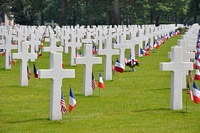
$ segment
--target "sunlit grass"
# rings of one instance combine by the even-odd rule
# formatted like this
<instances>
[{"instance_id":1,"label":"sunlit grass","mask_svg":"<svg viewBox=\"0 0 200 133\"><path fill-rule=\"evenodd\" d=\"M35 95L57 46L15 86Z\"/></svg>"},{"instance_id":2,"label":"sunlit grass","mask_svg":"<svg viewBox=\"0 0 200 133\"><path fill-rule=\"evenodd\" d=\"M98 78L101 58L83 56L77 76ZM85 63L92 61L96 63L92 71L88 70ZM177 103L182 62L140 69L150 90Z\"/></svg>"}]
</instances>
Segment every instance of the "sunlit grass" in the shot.
<instances>
[{"instance_id":1,"label":"sunlit grass","mask_svg":"<svg viewBox=\"0 0 200 133\"><path fill-rule=\"evenodd\" d=\"M187 113L186 110L186 93L183 89L183 109L179 111L170 111L170 72L159 70L159 62L169 62L168 54L171 50L171 46L176 45L177 41L181 37L180 35L170 39L157 50L150 50L150 57L144 57L136 58L140 61L140 66L136 68L136 72L129 72L130 68L126 67L126 72L122 73L118 73L113 77L113 81L104 81L106 89L101 89L99 94L99 90L95 89L92 96L85 97L82 92L83 80L83 65L77 65L72 68L69 64L69 54L63 54L63 60L65 64L65 69L71 68L75 69L76 75L76 79L63 79L63 91L66 103L68 106L69 87L72 86L73 92L77 101L77 106L73 111L70 118L70 114L63 116L62 124L60 124L61 121L49 121L50 107L50 79L35 79L33 72L33 63L29 63L32 73L31 79L28 87L20 87L20 62L18 59L16 66L12 66L12 70L4 70L4 61L3 57L0 57L0 85L0 132L5 133L17 133L21 132L36 133L52 132L59 133L67 132L102 133L106 132L108 133L153 132L153 133L157 132L170 133L174 132L179 133L187 132L195 133L200 130L200 124L199 120L200 114L200 107L189 100L189 95L187 95ZM45 69L49 68L49 62L48 53L43 53L43 56L38 59L35 63L38 69ZM96 81L96 83L98 79L99 70L104 78L104 66L103 65L93 65L93 70ZM129 50L125 53L129 58ZM118 56L113 56L113 62L117 57Z\"/></svg>"}]
</instances>

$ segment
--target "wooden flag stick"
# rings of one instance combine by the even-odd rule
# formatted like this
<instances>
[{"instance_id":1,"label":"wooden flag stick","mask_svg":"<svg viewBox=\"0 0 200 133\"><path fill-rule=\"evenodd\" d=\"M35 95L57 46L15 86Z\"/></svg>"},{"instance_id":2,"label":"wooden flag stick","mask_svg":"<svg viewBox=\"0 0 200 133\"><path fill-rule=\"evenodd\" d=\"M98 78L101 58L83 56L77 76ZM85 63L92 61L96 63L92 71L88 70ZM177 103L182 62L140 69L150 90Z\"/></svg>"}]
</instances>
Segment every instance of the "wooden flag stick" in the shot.
<instances>
[{"instance_id":1,"label":"wooden flag stick","mask_svg":"<svg viewBox=\"0 0 200 133\"><path fill-rule=\"evenodd\" d=\"M99 89L99 97L100 95L100 87Z\"/></svg>"},{"instance_id":2,"label":"wooden flag stick","mask_svg":"<svg viewBox=\"0 0 200 133\"><path fill-rule=\"evenodd\" d=\"M186 91L186 114L187 112L187 104L188 100L187 95L187 88Z\"/></svg>"},{"instance_id":3,"label":"wooden flag stick","mask_svg":"<svg viewBox=\"0 0 200 133\"><path fill-rule=\"evenodd\" d=\"M186 77L186 114L187 112L187 104L188 100L187 97L187 91L188 87L187 89L189 82L188 83L189 79L188 81ZM188 76L188 78L189 78L189 77Z\"/></svg>"}]
</instances>

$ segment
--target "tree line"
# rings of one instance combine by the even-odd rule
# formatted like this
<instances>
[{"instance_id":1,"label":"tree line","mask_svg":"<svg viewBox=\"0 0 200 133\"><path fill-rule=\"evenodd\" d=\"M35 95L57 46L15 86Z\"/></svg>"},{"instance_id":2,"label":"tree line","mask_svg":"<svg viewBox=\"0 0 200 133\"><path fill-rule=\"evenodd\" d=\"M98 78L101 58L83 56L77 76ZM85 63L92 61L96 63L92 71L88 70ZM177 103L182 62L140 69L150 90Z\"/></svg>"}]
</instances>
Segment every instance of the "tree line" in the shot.
<instances>
[{"instance_id":1,"label":"tree line","mask_svg":"<svg viewBox=\"0 0 200 133\"><path fill-rule=\"evenodd\" d=\"M198 16L200 16L200 0L0 0L0 14L7 13L10 19L14 18L14 19L17 24L28 25L43 25L46 23L51 23L52 21L59 24L60 26L65 25L74 25L78 24L83 25L115 25L126 24L124 25L133 24L155 24L155 25L171 23L182 23L184 24L191 20L195 23L198 22Z\"/></svg>"}]
</instances>

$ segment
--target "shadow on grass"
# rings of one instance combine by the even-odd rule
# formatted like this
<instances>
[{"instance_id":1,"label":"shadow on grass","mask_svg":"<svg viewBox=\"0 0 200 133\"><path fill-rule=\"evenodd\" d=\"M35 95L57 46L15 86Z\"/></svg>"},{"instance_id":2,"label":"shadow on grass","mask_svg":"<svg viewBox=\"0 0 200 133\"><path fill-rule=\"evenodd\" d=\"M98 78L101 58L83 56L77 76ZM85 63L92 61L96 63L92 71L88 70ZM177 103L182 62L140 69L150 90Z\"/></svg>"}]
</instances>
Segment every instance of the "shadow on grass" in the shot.
<instances>
[{"instance_id":1,"label":"shadow on grass","mask_svg":"<svg viewBox=\"0 0 200 133\"><path fill-rule=\"evenodd\" d=\"M26 86L14 85L8 85L6 86L6 85L2 87L11 88L16 88L14 87L21 88L28 88L30 86ZM0 86L0 88L1 88L1 87Z\"/></svg>"},{"instance_id":2,"label":"shadow on grass","mask_svg":"<svg viewBox=\"0 0 200 133\"><path fill-rule=\"evenodd\" d=\"M170 111L170 109L168 108L157 108L153 109L148 109L136 110L132 110L132 112L142 112L155 111L166 111L166 110Z\"/></svg>"},{"instance_id":3,"label":"shadow on grass","mask_svg":"<svg viewBox=\"0 0 200 133\"><path fill-rule=\"evenodd\" d=\"M0 68L0 71L11 71L11 69Z\"/></svg>"},{"instance_id":4,"label":"shadow on grass","mask_svg":"<svg viewBox=\"0 0 200 133\"><path fill-rule=\"evenodd\" d=\"M21 86L19 85L9 85L7 86L3 85L5 86L0 86L0 88L6 88L4 87L9 88L13 88L11 89L15 88L19 88ZM23 88L27 87L28 86L24 86Z\"/></svg>"},{"instance_id":5,"label":"shadow on grass","mask_svg":"<svg viewBox=\"0 0 200 133\"><path fill-rule=\"evenodd\" d=\"M156 89L150 89L153 90L170 90L170 88L158 88Z\"/></svg>"},{"instance_id":6,"label":"shadow on grass","mask_svg":"<svg viewBox=\"0 0 200 133\"><path fill-rule=\"evenodd\" d=\"M49 121L49 118L38 118L34 119L21 120L20 122L20 120L16 121L8 121L7 123L11 124L22 123L28 122L41 121L45 121L43 120L48 121Z\"/></svg>"},{"instance_id":7,"label":"shadow on grass","mask_svg":"<svg viewBox=\"0 0 200 133\"><path fill-rule=\"evenodd\" d=\"M143 112L156 111L170 111L174 113L178 113L183 114L185 115L187 112L183 110L172 110L169 108L157 108L153 109L149 109L135 110L130 111L133 112Z\"/></svg>"},{"instance_id":8,"label":"shadow on grass","mask_svg":"<svg viewBox=\"0 0 200 133\"><path fill-rule=\"evenodd\" d=\"M89 98L95 97L99 97L100 96L96 95L84 96L84 94L74 94L75 97L78 96Z\"/></svg>"}]
</instances>

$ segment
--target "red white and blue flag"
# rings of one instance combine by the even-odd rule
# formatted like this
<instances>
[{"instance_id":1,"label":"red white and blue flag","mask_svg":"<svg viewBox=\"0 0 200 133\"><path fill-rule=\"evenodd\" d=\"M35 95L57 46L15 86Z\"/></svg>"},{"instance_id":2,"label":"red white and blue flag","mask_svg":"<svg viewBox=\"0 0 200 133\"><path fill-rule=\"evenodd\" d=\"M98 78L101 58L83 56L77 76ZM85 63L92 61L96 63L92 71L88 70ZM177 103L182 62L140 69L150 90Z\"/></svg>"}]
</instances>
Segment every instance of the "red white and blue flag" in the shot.
<instances>
[{"instance_id":1,"label":"red white and blue flag","mask_svg":"<svg viewBox=\"0 0 200 133\"><path fill-rule=\"evenodd\" d=\"M150 50L150 46L148 41L147 44L145 46L145 51L149 51Z\"/></svg>"},{"instance_id":2,"label":"red white and blue flag","mask_svg":"<svg viewBox=\"0 0 200 133\"><path fill-rule=\"evenodd\" d=\"M5 49L1 49L0 53L1 53L2 56L5 56Z\"/></svg>"},{"instance_id":3,"label":"red white and blue flag","mask_svg":"<svg viewBox=\"0 0 200 133\"><path fill-rule=\"evenodd\" d=\"M93 90L97 87L96 84L93 72L92 73L92 88Z\"/></svg>"},{"instance_id":4,"label":"red white and blue flag","mask_svg":"<svg viewBox=\"0 0 200 133\"><path fill-rule=\"evenodd\" d=\"M27 65L27 79L30 80L31 71Z\"/></svg>"},{"instance_id":5,"label":"red white and blue flag","mask_svg":"<svg viewBox=\"0 0 200 133\"><path fill-rule=\"evenodd\" d=\"M94 43L92 51L93 55L96 55L97 53L96 45Z\"/></svg>"},{"instance_id":6,"label":"red white and blue flag","mask_svg":"<svg viewBox=\"0 0 200 133\"><path fill-rule=\"evenodd\" d=\"M34 74L35 78L38 78L38 71L35 64L34 65Z\"/></svg>"},{"instance_id":7,"label":"red white and blue flag","mask_svg":"<svg viewBox=\"0 0 200 133\"><path fill-rule=\"evenodd\" d=\"M76 52L76 57L80 57L81 56L77 53L79 52Z\"/></svg>"},{"instance_id":8,"label":"red white and blue flag","mask_svg":"<svg viewBox=\"0 0 200 133\"><path fill-rule=\"evenodd\" d=\"M150 56L149 52L141 48L140 49L140 54L146 56Z\"/></svg>"},{"instance_id":9,"label":"red white and blue flag","mask_svg":"<svg viewBox=\"0 0 200 133\"><path fill-rule=\"evenodd\" d=\"M124 59L124 63L128 62L127 61L126 55L125 53Z\"/></svg>"},{"instance_id":10,"label":"red white and blue flag","mask_svg":"<svg viewBox=\"0 0 200 133\"><path fill-rule=\"evenodd\" d=\"M76 101L73 93L71 88L70 86L70 90L69 101L69 112L71 113L74 107L75 109L76 106Z\"/></svg>"},{"instance_id":11,"label":"red white and blue flag","mask_svg":"<svg viewBox=\"0 0 200 133\"><path fill-rule=\"evenodd\" d=\"M193 102L194 98L193 100L193 94L191 89L190 86L189 81L187 84L187 94L191 95L190 96L190 98Z\"/></svg>"},{"instance_id":12,"label":"red white and blue flag","mask_svg":"<svg viewBox=\"0 0 200 133\"><path fill-rule=\"evenodd\" d=\"M62 62L62 67L64 70L64 62Z\"/></svg>"},{"instance_id":13,"label":"red white and blue flag","mask_svg":"<svg viewBox=\"0 0 200 133\"><path fill-rule=\"evenodd\" d=\"M114 62L112 60L112 69L114 76L116 72L114 68L115 68Z\"/></svg>"},{"instance_id":14,"label":"red white and blue flag","mask_svg":"<svg viewBox=\"0 0 200 133\"><path fill-rule=\"evenodd\" d=\"M194 81L193 80L193 78L191 70L189 70L189 71L188 75L189 73L190 82Z\"/></svg>"},{"instance_id":15,"label":"red white and blue flag","mask_svg":"<svg viewBox=\"0 0 200 133\"><path fill-rule=\"evenodd\" d=\"M38 50L38 57L37 58L41 57L42 56L42 52L40 48Z\"/></svg>"},{"instance_id":16,"label":"red white and blue flag","mask_svg":"<svg viewBox=\"0 0 200 133\"><path fill-rule=\"evenodd\" d=\"M9 65L13 64L12 63L12 60L9 54Z\"/></svg>"},{"instance_id":17,"label":"red white and blue flag","mask_svg":"<svg viewBox=\"0 0 200 133\"><path fill-rule=\"evenodd\" d=\"M193 91L193 95L194 103L198 104L200 101L200 92L197 86L195 80L193 84L193 88L194 90Z\"/></svg>"},{"instance_id":18,"label":"red white and blue flag","mask_svg":"<svg viewBox=\"0 0 200 133\"><path fill-rule=\"evenodd\" d=\"M117 58L116 63L114 69L116 71L122 73L124 71L124 67Z\"/></svg>"},{"instance_id":19,"label":"red white and blue flag","mask_svg":"<svg viewBox=\"0 0 200 133\"><path fill-rule=\"evenodd\" d=\"M104 84L103 79L101 73L99 73L99 74L98 87L100 88L104 88Z\"/></svg>"},{"instance_id":20,"label":"red white and blue flag","mask_svg":"<svg viewBox=\"0 0 200 133\"><path fill-rule=\"evenodd\" d=\"M199 54L198 53L195 57L193 64L193 68L196 69L196 67L200 68L200 64L198 58L199 58Z\"/></svg>"},{"instance_id":21,"label":"red white and blue flag","mask_svg":"<svg viewBox=\"0 0 200 133\"><path fill-rule=\"evenodd\" d=\"M80 50L79 55L81 58L82 56L82 52Z\"/></svg>"},{"instance_id":22,"label":"red white and blue flag","mask_svg":"<svg viewBox=\"0 0 200 133\"><path fill-rule=\"evenodd\" d=\"M14 65L16 65L16 63L17 59L14 59L13 62Z\"/></svg>"},{"instance_id":23,"label":"red white and blue flag","mask_svg":"<svg viewBox=\"0 0 200 133\"><path fill-rule=\"evenodd\" d=\"M61 91L61 101L60 102L61 106L61 110L62 114L66 114L67 112L66 106L63 93Z\"/></svg>"},{"instance_id":24,"label":"red white and blue flag","mask_svg":"<svg viewBox=\"0 0 200 133\"><path fill-rule=\"evenodd\" d=\"M194 79L196 80L200 80L200 73L198 67L199 66L196 66L196 70Z\"/></svg>"},{"instance_id":25,"label":"red white and blue flag","mask_svg":"<svg viewBox=\"0 0 200 133\"><path fill-rule=\"evenodd\" d=\"M159 45L156 39L154 42L154 46L157 50L159 47Z\"/></svg>"}]
</instances>

